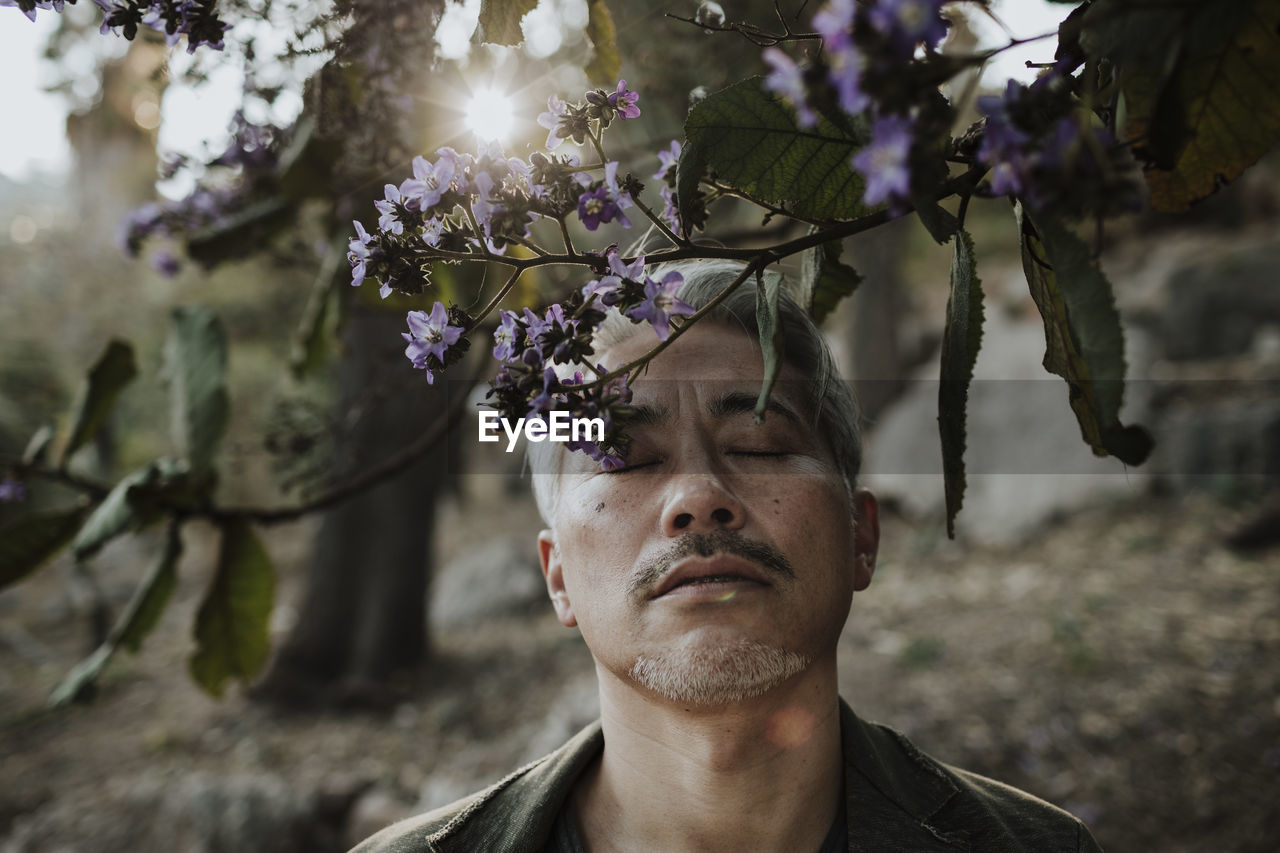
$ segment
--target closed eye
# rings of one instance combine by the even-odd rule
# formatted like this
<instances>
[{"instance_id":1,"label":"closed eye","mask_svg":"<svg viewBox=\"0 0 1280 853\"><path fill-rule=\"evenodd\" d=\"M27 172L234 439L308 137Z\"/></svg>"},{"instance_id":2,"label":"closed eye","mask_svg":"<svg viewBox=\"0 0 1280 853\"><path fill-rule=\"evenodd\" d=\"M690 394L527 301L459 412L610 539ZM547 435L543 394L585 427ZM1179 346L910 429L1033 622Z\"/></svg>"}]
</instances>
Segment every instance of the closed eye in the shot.
<instances>
[{"instance_id":1,"label":"closed eye","mask_svg":"<svg viewBox=\"0 0 1280 853\"><path fill-rule=\"evenodd\" d=\"M633 463L620 468L610 469L602 469L602 473L613 475L625 474L651 467L660 464L655 460L647 461Z\"/></svg>"},{"instance_id":2,"label":"closed eye","mask_svg":"<svg viewBox=\"0 0 1280 853\"><path fill-rule=\"evenodd\" d=\"M748 450L730 450L727 454L735 456L742 456L754 458L780 458L791 455L786 451Z\"/></svg>"}]
</instances>

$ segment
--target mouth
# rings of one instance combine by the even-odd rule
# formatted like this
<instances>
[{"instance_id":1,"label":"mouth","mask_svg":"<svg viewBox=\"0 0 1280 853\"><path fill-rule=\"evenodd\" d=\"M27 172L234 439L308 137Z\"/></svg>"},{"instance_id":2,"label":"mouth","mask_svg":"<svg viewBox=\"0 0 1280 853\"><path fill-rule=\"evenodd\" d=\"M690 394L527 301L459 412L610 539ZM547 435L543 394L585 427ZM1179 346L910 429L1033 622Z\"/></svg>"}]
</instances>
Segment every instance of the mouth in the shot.
<instances>
[{"instance_id":1,"label":"mouth","mask_svg":"<svg viewBox=\"0 0 1280 853\"><path fill-rule=\"evenodd\" d=\"M655 599L670 595L696 595L756 586L765 587L770 586L766 573L760 568L748 561L728 554L718 554L709 558L693 558L682 561L659 584L651 597Z\"/></svg>"}]
</instances>

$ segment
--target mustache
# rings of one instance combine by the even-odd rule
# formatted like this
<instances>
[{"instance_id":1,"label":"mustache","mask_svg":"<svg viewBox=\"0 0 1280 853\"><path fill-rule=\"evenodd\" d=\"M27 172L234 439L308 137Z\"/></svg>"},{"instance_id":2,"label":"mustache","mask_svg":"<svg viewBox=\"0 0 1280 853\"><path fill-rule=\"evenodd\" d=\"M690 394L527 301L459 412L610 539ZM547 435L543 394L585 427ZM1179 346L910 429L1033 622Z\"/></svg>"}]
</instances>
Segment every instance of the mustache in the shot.
<instances>
[{"instance_id":1,"label":"mustache","mask_svg":"<svg viewBox=\"0 0 1280 853\"><path fill-rule=\"evenodd\" d=\"M735 532L722 530L710 533L689 533L684 535L665 551L644 563L636 570L631 583L631 592L635 593L652 588L671 572L676 564L687 558L695 556L708 558L720 553L730 554L751 562L763 568L770 574L793 579L796 573L794 568L780 551L767 544L749 539Z\"/></svg>"}]
</instances>

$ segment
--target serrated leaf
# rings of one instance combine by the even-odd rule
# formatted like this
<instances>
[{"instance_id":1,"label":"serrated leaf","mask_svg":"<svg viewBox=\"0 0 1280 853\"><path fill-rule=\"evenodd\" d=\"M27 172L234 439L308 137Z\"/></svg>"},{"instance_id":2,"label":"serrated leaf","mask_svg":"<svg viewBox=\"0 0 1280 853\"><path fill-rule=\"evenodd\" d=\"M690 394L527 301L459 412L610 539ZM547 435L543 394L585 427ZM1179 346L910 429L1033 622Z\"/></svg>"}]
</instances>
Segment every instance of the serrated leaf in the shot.
<instances>
[{"instance_id":1,"label":"serrated leaf","mask_svg":"<svg viewBox=\"0 0 1280 853\"><path fill-rule=\"evenodd\" d=\"M138 375L132 346L124 341L112 339L90 370L75 403L67 441L60 454L59 467L65 464L67 460L94 435L112 409L121 390Z\"/></svg>"},{"instance_id":2,"label":"serrated leaf","mask_svg":"<svg viewBox=\"0 0 1280 853\"><path fill-rule=\"evenodd\" d=\"M1087 245L1050 214L1036 213L1034 217L1019 203L1014 207L1019 227L1024 270L1033 298L1042 315L1046 336L1045 369L1067 380L1070 401L1085 440L1097 455L1113 455L1127 464L1138 465L1145 460L1153 446L1152 437L1140 426L1123 426L1119 420L1126 371L1123 335L1111 285L1092 261Z\"/></svg>"},{"instance_id":3,"label":"serrated leaf","mask_svg":"<svg viewBox=\"0 0 1280 853\"><path fill-rule=\"evenodd\" d=\"M227 680L234 678L245 681L258 674L266 662L269 650L269 619L273 603L275 580L271 560L250 525L242 520L223 525L218 563L214 579L197 614L195 629L197 649L189 661L190 674L202 688L214 696L221 696Z\"/></svg>"},{"instance_id":4,"label":"serrated leaf","mask_svg":"<svg viewBox=\"0 0 1280 853\"><path fill-rule=\"evenodd\" d=\"M1231 0L1209 3L1193 0L1147 8L1120 0L1098 0L1085 18L1085 45L1092 55L1112 60L1118 68L1127 112L1122 134L1134 145L1134 154L1148 163L1145 175L1155 210L1177 212L1208 196L1241 173L1280 140L1280 5L1273 0Z\"/></svg>"},{"instance_id":5,"label":"serrated leaf","mask_svg":"<svg viewBox=\"0 0 1280 853\"><path fill-rule=\"evenodd\" d=\"M956 517L961 508L966 485L964 459L966 440L966 416L967 396L982 338L983 310L983 293L976 269L973 242L968 232L961 229L955 243L941 355L938 419L942 451L948 537L954 538Z\"/></svg>"},{"instance_id":6,"label":"serrated leaf","mask_svg":"<svg viewBox=\"0 0 1280 853\"><path fill-rule=\"evenodd\" d=\"M30 574L72 541L83 520L86 512L82 507L69 510L58 510L27 513L0 528L0 590Z\"/></svg>"},{"instance_id":7,"label":"serrated leaf","mask_svg":"<svg viewBox=\"0 0 1280 853\"><path fill-rule=\"evenodd\" d=\"M584 69L589 80L594 84L612 87L618 80L621 74L621 56L618 49L615 24L604 0L588 0L588 20L586 35L593 48L592 57Z\"/></svg>"},{"instance_id":8,"label":"serrated leaf","mask_svg":"<svg viewBox=\"0 0 1280 853\"><path fill-rule=\"evenodd\" d=\"M686 139L682 146L681 154L677 164L676 200L682 236L687 238L692 234L694 218L690 202L697 197L700 182L707 169L707 162L703 154L701 146L694 142Z\"/></svg>"},{"instance_id":9,"label":"serrated leaf","mask_svg":"<svg viewBox=\"0 0 1280 853\"><path fill-rule=\"evenodd\" d=\"M483 43L512 46L520 44L523 39L521 24L522 18L537 5L538 0L482 0L478 22L478 39Z\"/></svg>"},{"instance_id":10,"label":"serrated leaf","mask_svg":"<svg viewBox=\"0 0 1280 853\"><path fill-rule=\"evenodd\" d=\"M684 159L690 159L690 166L702 164L714 171L720 180L754 199L774 204L787 204L798 216L822 220L854 219L872 211L862 203L865 181L850 165L851 158L870 138L865 118L855 115L846 129L822 117L814 128L799 129L793 109L763 88L761 77L751 77L710 95L691 110L685 122L685 145L678 179L680 199L687 198Z\"/></svg>"},{"instance_id":11,"label":"serrated leaf","mask_svg":"<svg viewBox=\"0 0 1280 853\"><path fill-rule=\"evenodd\" d=\"M757 281L756 294L756 318L759 340L763 355L764 373L761 387L754 413L756 425L763 422L769 398L782 364L783 335L778 313L778 303L781 291L781 276L764 274L758 270L756 274Z\"/></svg>"},{"instance_id":12,"label":"serrated leaf","mask_svg":"<svg viewBox=\"0 0 1280 853\"><path fill-rule=\"evenodd\" d=\"M118 649L122 646L136 653L146 635L153 629L176 586L176 565L182 550L179 522L173 521L170 526L165 545L146 577L139 586L125 613L104 642L67 674L52 691L48 700L49 707L58 707L88 698L105 668Z\"/></svg>"},{"instance_id":13,"label":"serrated leaf","mask_svg":"<svg viewBox=\"0 0 1280 853\"><path fill-rule=\"evenodd\" d=\"M90 515L71 544L71 548L77 559L84 559L94 554L105 544L132 527L139 525L142 521L140 509L132 498L133 491L140 487L156 485L159 478L159 473L154 463L123 477Z\"/></svg>"},{"instance_id":14,"label":"serrated leaf","mask_svg":"<svg viewBox=\"0 0 1280 853\"><path fill-rule=\"evenodd\" d=\"M833 240L805 252L802 262L801 284L802 290L799 301L807 308L815 323L819 324L834 311L840 301L852 295L863 279L852 267L840 261L843 246L840 240Z\"/></svg>"},{"instance_id":15,"label":"serrated leaf","mask_svg":"<svg viewBox=\"0 0 1280 853\"><path fill-rule=\"evenodd\" d=\"M926 196L917 196L912 199L917 216L931 236L938 244L943 245L947 243L959 228L959 223L955 216L939 205L937 201Z\"/></svg>"},{"instance_id":16,"label":"serrated leaf","mask_svg":"<svg viewBox=\"0 0 1280 853\"><path fill-rule=\"evenodd\" d=\"M198 480L205 478L226 428L229 415L229 402L226 387L227 352L225 334L218 317L203 307L176 308L173 313L173 328L168 347L171 413L171 426L174 440L189 464L193 476Z\"/></svg>"},{"instance_id":17,"label":"serrated leaf","mask_svg":"<svg viewBox=\"0 0 1280 853\"><path fill-rule=\"evenodd\" d=\"M175 521L170 524L164 546L143 582L139 586L124 615L113 632L114 642L134 653L138 652L144 639L153 630L170 599L177 583L177 565L183 549L179 522Z\"/></svg>"}]
</instances>

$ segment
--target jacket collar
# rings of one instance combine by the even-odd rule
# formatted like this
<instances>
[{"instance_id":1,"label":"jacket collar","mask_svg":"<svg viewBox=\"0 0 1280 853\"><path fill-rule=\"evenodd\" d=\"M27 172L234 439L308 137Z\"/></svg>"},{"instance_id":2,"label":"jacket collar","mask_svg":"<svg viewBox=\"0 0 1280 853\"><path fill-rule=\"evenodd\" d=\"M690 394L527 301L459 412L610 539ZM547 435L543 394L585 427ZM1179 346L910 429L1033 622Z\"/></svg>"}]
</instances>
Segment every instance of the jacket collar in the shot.
<instances>
[{"instance_id":1,"label":"jacket collar","mask_svg":"<svg viewBox=\"0 0 1280 853\"><path fill-rule=\"evenodd\" d=\"M887 849L910 850L914 853L953 853L970 849L964 832L947 832L934 824L933 818L959 790L940 768L895 731L864 723L841 699L841 726L850 853L876 853ZM498 853L541 853L551 833L555 820L580 774L603 750L604 736L597 720L555 752L519 770L464 803L452 820L428 837L433 850L446 853L482 850Z\"/></svg>"},{"instance_id":2,"label":"jacket collar","mask_svg":"<svg viewBox=\"0 0 1280 853\"><path fill-rule=\"evenodd\" d=\"M934 817L958 792L958 788L933 760L923 755L903 736L889 729L864 722L841 700L841 726L850 853L890 850L910 850L916 853L969 850L967 834L962 831L949 832L935 824Z\"/></svg>"}]
</instances>

